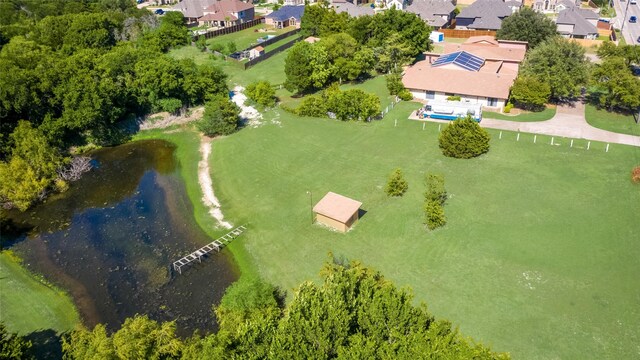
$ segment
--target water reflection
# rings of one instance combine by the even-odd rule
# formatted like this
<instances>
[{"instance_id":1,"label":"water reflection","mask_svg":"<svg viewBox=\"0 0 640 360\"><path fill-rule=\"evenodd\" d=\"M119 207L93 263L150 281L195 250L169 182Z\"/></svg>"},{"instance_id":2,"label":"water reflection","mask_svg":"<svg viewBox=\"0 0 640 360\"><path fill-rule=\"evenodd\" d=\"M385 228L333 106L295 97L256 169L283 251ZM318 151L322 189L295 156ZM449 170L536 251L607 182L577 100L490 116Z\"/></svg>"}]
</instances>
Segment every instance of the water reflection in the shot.
<instances>
[{"instance_id":1,"label":"water reflection","mask_svg":"<svg viewBox=\"0 0 640 360\"><path fill-rule=\"evenodd\" d=\"M227 252L222 252L181 275L170 274L170 262L210 241L194 222L190 203L179 175L172 144L160 141L144 141L98 151L91 155L101 165L87 174L68 191L25 213L9 212L3 224L21 230L14 231L13 238L27 240L17 242L14 247L34 270L42 273L71 293L87 325L92 326L102 321L112 329L118 327L126 318L138 313L145 313L158 320L177 320L181 334L187 334L196 329L212 331L215 325L210 305L219 301L225 289L236 277L233 264Z\"/></svg>"}]
</instances>

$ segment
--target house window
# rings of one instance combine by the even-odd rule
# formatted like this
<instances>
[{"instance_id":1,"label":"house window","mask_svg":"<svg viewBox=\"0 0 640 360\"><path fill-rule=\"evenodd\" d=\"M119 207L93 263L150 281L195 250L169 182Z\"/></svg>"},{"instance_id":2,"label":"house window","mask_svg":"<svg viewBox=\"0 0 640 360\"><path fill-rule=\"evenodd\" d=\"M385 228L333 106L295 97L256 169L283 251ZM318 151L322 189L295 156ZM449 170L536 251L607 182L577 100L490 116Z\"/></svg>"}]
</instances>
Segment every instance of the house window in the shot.
<instances>
[{"instance_id":1,"label":"house window","mask_svg":"<svg viewBox=\"0 0 640 360\"><path fill-rule=\"evenodd\" d=\"M489 98L487 99L488 103L488 106L491 107L497 107L498 101L498 99L494 98Z\"/></svg>"},{"instance_id":2,"label":"house window","mask_svg":"<svg viewBox=\"0 0 640 360\"><path fill-rule=\"evenodd\" d=\"M433 91L425 91L425 98L428 99L435 99L435 92Z\"/></svg>"},{"instance_id":3,"label":"house window","mask_svg":"<svg viewBox=\"0 0 640 360\"><path fill-rule=\"evenodd\" d=\"M451 96L455 96L455 94L453 93L445 93L445 96L450 97Z\"/></svg>"}]
</instances>

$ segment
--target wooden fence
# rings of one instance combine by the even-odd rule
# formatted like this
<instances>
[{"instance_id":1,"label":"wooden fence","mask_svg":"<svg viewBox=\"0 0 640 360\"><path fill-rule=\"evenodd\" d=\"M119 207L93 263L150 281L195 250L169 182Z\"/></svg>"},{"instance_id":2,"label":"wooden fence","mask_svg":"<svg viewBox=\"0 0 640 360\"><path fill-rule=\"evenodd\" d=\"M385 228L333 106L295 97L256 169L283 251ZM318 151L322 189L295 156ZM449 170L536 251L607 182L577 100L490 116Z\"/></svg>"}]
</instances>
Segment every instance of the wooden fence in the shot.
<instances>
[{"instance_id":1,"label":"wooden fence","mask_svg":"<svg viewBox=\"0 0 640 360\"><path fill-rule=\"evenodd\" d=\"M254 44L243 50L244 51L248 51L256 47L260 46L265 47L269 45L277 42L285 38L298 34L301 30L299 28L292 31L284 33L264 41L263 42Z\"/></svg>"},{"instance_id":2,"label":"wooden fence","mask_svg":"<svg viewBox=\"0 0 640 360\"><path fill-rule=\"evenodd\" d=\"M240 31L254 26L265 22L265 17L260 17L253 20L237 25L216 30L210 31L204 34L205 38L208 39L222 35L228 34Z\"/></svg>"},{"instance_id":3,"label":"wooden fence","mask_svg":"<svg viewBox=\"0 0 640 360\"><path fill-rule=\"evenodd\" d=\"M244 70L248 69L248 68L268 59L273 56L291 47L302 39L299 38L284 44L260 56L248 61L244 63Z\"/></svg>"},{"instance_id":4,"label":"wooden fence","mask_svg":"<svg viewBox=\"0 0 640 360\"><path fill-rule=\"evenodd\" d=\"M444 33L445 39L448 37L453 38L468 38L474 36L495 36L497 31L487 30L470 30L448 29L441 29L437 31Z\"/></svg>"}]
</instances>

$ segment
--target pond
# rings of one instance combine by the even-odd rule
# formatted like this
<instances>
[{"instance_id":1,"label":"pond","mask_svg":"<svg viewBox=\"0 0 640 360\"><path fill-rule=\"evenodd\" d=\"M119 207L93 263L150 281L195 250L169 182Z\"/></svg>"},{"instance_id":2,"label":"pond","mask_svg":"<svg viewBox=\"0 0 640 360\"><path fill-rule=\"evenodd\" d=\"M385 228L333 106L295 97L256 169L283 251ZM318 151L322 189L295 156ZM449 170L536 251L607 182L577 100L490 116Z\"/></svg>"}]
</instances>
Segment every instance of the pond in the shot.
<instances>
[{"instance_id":1,"label":"pond","mask_svg":"<svg viewBox=\"0 0 640 360\"><path fill-rule=\"evenodd\" d=\"M226 288L237 279L238 271L228 250L218 253L184 271L182 275L173 273L169 264L212 240L195 223L192 207L179 173L179 165L174 155L175 146L167 142L153 140L136 142L96 151L90 155L94 160L95 168L78 181L65 193L56 195L25 213L10 211L5 214L2 226L4 240L21 256L29 269L44 275L46 279L70 292L86 326L92 327L98 323L105 323L110 330L117 329L126 318L138 314L145 314L158 321L177 320L178 333L183 336L189 335L195 330L206 333L216 329L212 305L218 304Z\"/></svg>"}]
</instances>

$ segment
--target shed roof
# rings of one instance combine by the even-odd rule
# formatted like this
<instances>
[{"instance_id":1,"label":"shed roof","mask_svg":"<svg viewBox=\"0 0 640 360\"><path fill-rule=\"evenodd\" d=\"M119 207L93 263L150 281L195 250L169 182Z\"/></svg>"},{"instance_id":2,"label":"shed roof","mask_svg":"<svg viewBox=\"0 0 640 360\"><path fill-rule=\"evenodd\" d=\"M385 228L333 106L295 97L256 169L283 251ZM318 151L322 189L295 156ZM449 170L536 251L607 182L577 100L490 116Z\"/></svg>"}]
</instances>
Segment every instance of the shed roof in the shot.
<instances>
[{"instance_id":1,"label":"shed roof","mask_svg":"<svg viewBox=\"0 0 640 360\"><path fill-rule=\"evenodd\" d=\"M338 194L332 192L328 192L314 207L313 212L323 215L341 222L346 223L359 209L362 203Z\"/></svg>"}]
</instances>

